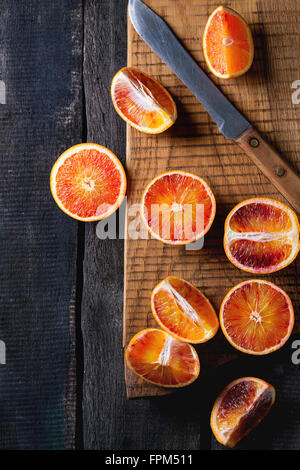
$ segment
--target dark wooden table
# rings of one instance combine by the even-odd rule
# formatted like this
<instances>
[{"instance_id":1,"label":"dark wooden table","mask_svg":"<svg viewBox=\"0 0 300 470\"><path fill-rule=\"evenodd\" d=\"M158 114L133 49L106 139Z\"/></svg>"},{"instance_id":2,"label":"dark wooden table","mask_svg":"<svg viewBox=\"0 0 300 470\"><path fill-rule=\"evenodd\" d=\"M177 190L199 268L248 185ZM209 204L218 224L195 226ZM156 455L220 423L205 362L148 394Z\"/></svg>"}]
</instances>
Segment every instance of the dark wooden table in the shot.
<instances>
[{"instance_id":1,"label":"dark wooden table","mask_svg":"<svg viewBox=\"0 0 300 470\"><path fill-rule=\"evenodd\" d=\"M278 399L271 413L257 429L238 445L236 449L300 449L300 380L299 367L291 362L293 339L279 352L258 361L244 356L235 362L215 370L187 389L168 396L127 401L125 391L122 340L123 240L99 240L96 235L96 224L81 224L65 216L55 205L49 192L49 177L51 166L63 150L79 142L89 141L108 146L125 163L125 125L114 111L110 97L110 82L116 71L126 64L127 0L0 0L0 75L1 91L5 87L6 96L0 100L0 147L1 151L0 196L0 293L1 299L0 340L6 344L6 364L0 364L0 449L48 449L77 448L114 450L125 449L221 449L210 432L209 421L210 409L217 394L229 381L240 376L253 375L263 378L276 386Z\"/></svg>"}]
</instances>

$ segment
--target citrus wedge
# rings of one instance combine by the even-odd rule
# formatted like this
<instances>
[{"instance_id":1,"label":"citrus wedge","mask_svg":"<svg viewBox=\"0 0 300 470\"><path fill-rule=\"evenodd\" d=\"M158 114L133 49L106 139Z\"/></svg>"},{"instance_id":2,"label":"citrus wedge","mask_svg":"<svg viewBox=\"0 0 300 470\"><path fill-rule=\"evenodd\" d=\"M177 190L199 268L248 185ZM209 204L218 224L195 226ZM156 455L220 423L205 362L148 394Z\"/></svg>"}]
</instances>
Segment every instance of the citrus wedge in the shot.
<instances>
[{"instance_id":1,"label":"citrus wedge","mask_svg":"<svg viewBox=\"0 0 300 470\"><path fill-rule=\"evenodd\" d=\"M141 216L145 225L153 237L165 243L173 245L183 245L194 241L204 236L210 228L215 216L216 208L215 198L212 191L207 183L201 178L193 174L178 170L164 173L153 179L146 188L143 194L141 205Z\"/></svg>"},{"instance_id":2,"label":"citrus wedge","mask_svg":"<svg viewBox=\"0 0 300 470\"><path fill-rule=\"evenodd\" d=\"M112 214L120 205L124 198L126 190L126 177L125 172L121 163L115 155L108 149L100 145L92 143L83 143L72 147L65 151L57 160L52 169L50 179L50 186L53 197L58 206L68 215L80 221L93 221L100 220Z\"/></svg>"},{"instance_id":3,"label":"citrus wedge","mask_svg":"<svg viewBox=\"0 0 300 470\"><path fill-rule=\"evenodd\" d=\"M224 247L227 257L235 266L247 272L264 274L277 271L289 265L296 257L299 251L299 224L298 219L294 211L284 204L278 201L267 198L252 198L244 201L235 206L229 214L225 222L224 237Z\"/></svg>"},{"instance_id":4,"label":"citrus wedge","mask_svg":"<svg viewBox=\"0 0 300 470\"><path fill-rule=\"evenodd\" d=\"M181 342L162 330L149 328L141 331L132 338L126 350L125 357L128 367L138 376L151 383L164 387L182 387L190 384L198 377L200 370L200 363L197 353L191 345Z\"/></svg>"},{"instance_id":5,"label":"citrus wedge","mask_svg":"<svg viewBox=\"0 0 300 470\"><path fill-rule=\"evenodd\" d=\"M119 116L130 125L142 132L153 134L161 133L170 127L176 121L177 115L177 111L175 103L168 91L156 80L140 70L128 67L125 67L117 72L112 81L111 88L111 95L113 104Z\"/></svg>"},{"instance_id":6,"label":"citrus wedge","mask_svg":"<svg viewBox=\"0 0 300 470\"><path fill-rule=\"evenodd\" d=\"M213 407L211 415L211 428L217 440L225 446L233 447L262 421L263 418L267 415L275 400L275 390L273 386L260 379L252 377L244 377L231 382L221 393L218 397Z\"/></svg>"},{"instance_id":7,"label":"citrus wedge","mask_svg":"<svg viewBox=\"0 0 300 470\"><path fill-rule=\"evenodd\" d=\"M233 77L237 77L247 72L253 62L254 50L253 40L251 30L243 18L235 11L227 7L219 6L210 16L205 27L203 39L203 47L205 59L208 66L212 73L218 77L227 79Z\"/></svg>"},{"instance_id":8,"label":"citrus wedge","mask_svg":"<svg viewBox=\"0 0 300 470\"><path fill-rule=\"evenodd\" d=\"M220 324L223 332L228 341L237 349L245 353L256 355L262 355L270 353L277 350L283 346L290 336L294 325L294 310L289 296L280 288L274 284L267 281L254 279L242 282L229 291L222 303L220 310Z\"/></svg>"},{"instance_id":9,"label":"citrus wedge","mask_svg":"<svg viewBox=\"0 0 300 470\"><path fill-rule=\"evenodd\" d=\"M171 276L165 279L154 288L151 298L151 306L154 317L161 327L172 336L182 341L192 343L202 343L207 341L215 335L219 326L219 322L213 306L201 291L186 281L177 277Z\"/></svg>"}]
</instances>

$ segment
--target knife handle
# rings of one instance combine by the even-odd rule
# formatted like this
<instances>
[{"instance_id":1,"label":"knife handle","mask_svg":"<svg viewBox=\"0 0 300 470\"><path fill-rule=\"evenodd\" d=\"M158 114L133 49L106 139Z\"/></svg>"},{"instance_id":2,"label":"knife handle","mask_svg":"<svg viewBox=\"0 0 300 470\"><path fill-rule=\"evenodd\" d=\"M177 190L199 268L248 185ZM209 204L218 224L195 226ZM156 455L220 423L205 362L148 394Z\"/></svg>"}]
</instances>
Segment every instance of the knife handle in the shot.
<instances>
[{"instance_id":1,"label":"knife handle","mask_svg":"<svg viewBox=\"0 0 300 470\"><path fill-rule=\"evenodd\" d=\"M271 182L300 214L300 178L297 174L277 152L262 137L252 126L240 135L236 141L244 151L259 168Z\"/></svg>"}]
</instances>

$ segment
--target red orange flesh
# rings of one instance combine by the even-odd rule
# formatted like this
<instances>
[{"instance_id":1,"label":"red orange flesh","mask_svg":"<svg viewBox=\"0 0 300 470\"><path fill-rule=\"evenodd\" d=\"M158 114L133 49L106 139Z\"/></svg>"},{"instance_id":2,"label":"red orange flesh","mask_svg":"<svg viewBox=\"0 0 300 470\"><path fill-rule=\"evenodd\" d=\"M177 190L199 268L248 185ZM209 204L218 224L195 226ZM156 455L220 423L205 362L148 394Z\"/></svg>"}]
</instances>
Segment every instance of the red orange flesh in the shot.
<instances>
[{"instance_id":1,"label":"red orange flesh","mask_svg":"<svg viewBox=\"0 0 300 470\"><path fill-rule=\"evenodd\" d=\"M143 132L155 134L163 132L173 124L177 117L177 111L175 103L168 91L155 79L142 71L134 68L124 67L115 76L112 81L111 90L112 101L117 112L128 124Z\"/></svg>"},{"instance_id":2,"label":"red orange flesh","mask_svg":"<svg viewBox=\"0 0 300 470\"><path fill-rule=\"evenodd\" d=\"M202 292L191 284L184 280L174 276L170 276L165 279L155 287L152 293L151 300L151 306L154 317L161 327L174 337L184 342L197 343L202 343L212 338L217 332L219 325L218 319L214 309L209 301Z\"/></svg>"},{"instance_id":3,"label":"red orange flesh","mask_svg":"<svg viewBox=\"0 0 300 470\"><path fill-rule=\"evenodd\" d=\"M218 397L213 407L211 415L211 428L217 440L222 444L229 447L233 447L255 427L257 426L268 413L275 400L275 390L273 386L260 379L252 377L243 377L232 382L224 389Z\"/></svg>"},{"instance_id":4,"label":"red orange flesh","mask_svg":"<svg viewBox=\"0 0 300 470\"><path fill-rule=\"evenodd\" d=\"M298 219L294 211L284 204L278 201L268 198L252 198L244 201L235 206L226 219L224 231L224 247L227 257L234 265L243 270L250 272L263 274L277 271L289 265L295 258L299 251L299 224Z\"/></svg>"},{"instance_id":5,"label":"red orange flesh","mask_svg":"<svg viewBox=\"0 0 300 470\"><path fill-rule=\"evenodd\" d=\"M64 212L75 219L83 221L89 221L100 220L112 214L120 205L125 195L126 189L126 176L122 164L114 154L106 148L97 144L91 143L83 143L70 148L61 155L52 168L50 179L50 188L55 201Z\"/></svg>"},{"instance_id":6,"label":"red orange flesh","mask_svg":"<svg viewBox=\"0 0 300 470\"><path fill-rule=\"evenodd\" d=\"M208 66L214 75L223 78L237 77L245 73L250 67L253 61L254 49L252 34L249 27L245 21L238 13L231 9L226 7L220 6L210 15L205 28L203 39L203 47L205 59Z\"/></svg>"},{"instance_id":7,"label":"red orange flesh","mask_svg":"<svg viewBox=\"0 0 300 470\"><path fill-rule=\"evenodd\" d=\"M290 298L284 291L274 284L267 281L254 279L240 283L228 292L222 303L220 311L220 324L223 332L229 342L237 349L248 354L261 355L270 353L278 349L283 346L290 336L294 325L294 311Z\"/></svg>"},{"instance_id":8,"label":"red orange flesh","mask_svg":"<svg viewBox=\"0 0 300 470\"><path fill-rule=\"evenodd\" d=\"M198 377L200 370L200 365L198 356L193 347L174 338L164 331L157 329L149 328L141 331L132 338L126 350L125 357L128 367L137 375L147 381L163 387L182 387L190 384Z\"/></svg>"},{"instance_id":9,"label":"red orange flesh","mask_svg":"<svg viewBox=\"0 0 300 470\"><path fill-rule=\"evenodd\" d=\"M141 217L152 236L166 243L176 245L183 245L194 241L205 235L209 229L214 219L216 210L216 205L214 196L208 184L201 178L193 174L178 170L164 173L153 179L146 188L142 197L141 210Z\"/></svg>"}]
</instances>

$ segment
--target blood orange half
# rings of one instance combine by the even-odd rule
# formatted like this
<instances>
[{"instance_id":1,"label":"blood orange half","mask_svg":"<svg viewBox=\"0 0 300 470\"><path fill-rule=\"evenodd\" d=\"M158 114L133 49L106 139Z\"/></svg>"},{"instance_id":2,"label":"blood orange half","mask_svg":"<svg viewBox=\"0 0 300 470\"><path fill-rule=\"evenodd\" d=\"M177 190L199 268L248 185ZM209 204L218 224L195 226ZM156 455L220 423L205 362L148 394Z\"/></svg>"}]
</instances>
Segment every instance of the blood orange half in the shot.
<instances>
[{"instance_id":1,"label":"blood orange half","mask_svg":"<svg viewBox=\"0 0 300 470\"><path fill-rule=\"evenodd\" d=\"M229 291L222 303L220 310L220 324L223 332L228 341L237 349L245 353L256 355L262 355L270 353L277 350L283 346L290 336L294 325L294 310L289 296L280 288L274 284L267 281L254 279L242 282Z\"/></svg>"},{"instance_id":2,"label":"blood orange half","mask_svg":"<svg viewBox=\"0 0 300 470\"><path fill-rule=\"evenodd\" d=\"M275 390L273 386L260 379L252 377L244 377L231 382L221 393L218 397L213 407L211 415L211 428L217 440L222 444L229 447L233 447L255 427L261 422L263 418L267 415L275 400Z\"/></svg>"},{"instance_id":3,"label":"blood orange half","mask_svg":"<svg viewBox=\"0 0 300 470\"><path fill-rule=\"evenodd\" d=\"M205 59L208 66L212 73L218 77L227 79L233 77L237 77L247 72L253 62L254 50L253 40L250 28L242 17L238 13L231 9L226 7L220 6L210 15L205 28L203 39L203 47Z\"/></svg>"},{"instance_id":4,"label":"blood orange half","mask_svg":"<svg viewBox=\"0 0 300 470\"><path fill-rule=\"evenodd\" d=\"M111 89L111 93L113 104L118 114L130 125L143 132L153 134L157 134L162 132L169 128L175 121L177 117L177 111L175 103L168 91L155 79L140 70L134 68L124 67L115 75L112 81Z\"/></svg>"},{"instance_id":5,"label":"blood orange half","mask_svg":"<svg viewBox=\"0 0 300 470\"><path fill-rule=\"evenodd\" d=\"M65 151L57 160L52 169L50 179L50 188L55 201L62 210L68 215L80 221L93 221L100 220L112 214L121 204L125 195L126 189L126 177L125 172L121 163L115 155L108 149L100 145L92 143L83 143L72 147Z\"/></svg>"},{"instance_id":6,"label":"blood orange half","mask_svg":"<svg viewBox=\"0 0 300 470\"><path fill-rule=\"evenodd\" d=\"M170 276L165 279L156 286L152 293L151 300L151 306L154 317L161 327L174 337L184 342L197 343L202 343L207 341L215 335L219 326L219 322L213 306L201 291L188 282L175 276Z\"/></svg>"},{"instance_id":7,"label":"blood orange half","mask_svg":"<svg viewBox=\"0 0 300 470\"><path fill-rule=\"evenodd\" d=\"M229 260L237 267L245 271L263 274L277 271L289 265L295 258L299 251L299 224L298 219L294 211L284 204L278 201L268 198L252 198L244 201L235 206L229 214L225 222L224 237L224 249Z\"/></svg>"},{"instance_id":8,"label":"blood orange half","mask_svg":"<svg viewBox=\"0 0 300 470\"><path fill-rule=\"evenodd\" d=\"M178 170L164 173L153 179L146 188L143 195L141 205L141 216L144 223L152 236L165 243L176 245L183 245L194 241L204 236L211 226L215 216L216 208L215 198L212 191L207 183L201 178L193 174Z\"/></svg>"},{"instance_id":9,"label":"blood orange half","mask_svg":"<svg viewBox=\"0 0 300 470\"><path fill-rule=\"evenodd\" d=\"M164 331L157 329L149 328L141 331L132 338L126 350L125 357L128 367L137 375L147 381L159 386L168 387L182 387L190 384L198 377L200 370L200 364L198 356L193 347L174 338Z\"/></svg>"}]
</instances>

